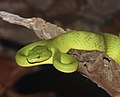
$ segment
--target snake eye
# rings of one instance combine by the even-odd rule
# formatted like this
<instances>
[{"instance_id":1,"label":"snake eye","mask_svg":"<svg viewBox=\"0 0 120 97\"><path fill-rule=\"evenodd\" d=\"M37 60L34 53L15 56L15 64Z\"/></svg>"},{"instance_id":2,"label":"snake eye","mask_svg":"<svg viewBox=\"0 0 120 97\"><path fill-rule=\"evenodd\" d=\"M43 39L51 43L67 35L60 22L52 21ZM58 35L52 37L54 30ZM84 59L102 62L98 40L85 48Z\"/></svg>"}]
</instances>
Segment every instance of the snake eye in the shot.
<instances>
[{"instance_id":1,"label":"snake eye","mask_svg":"<svg viewBox=\"0 0 120 97\"><path fill-rule=\"evenodd\" d=\"M45 46L35 46L35 47L31 49L28 53L27 58L26 58L28 62L32 64L35 63L39 63L44 61L50 58L52 54L52 52Z\"/></svg>"},{"instance_id":2,"label":"snake eye","mask_svg":"<svg viewBox=\"0 0 120 97\"><path fill-rule=\"evenodd\" d=\"M38 58L40 58L40 56L35 57Z\"/></svg>"}]
</instances>

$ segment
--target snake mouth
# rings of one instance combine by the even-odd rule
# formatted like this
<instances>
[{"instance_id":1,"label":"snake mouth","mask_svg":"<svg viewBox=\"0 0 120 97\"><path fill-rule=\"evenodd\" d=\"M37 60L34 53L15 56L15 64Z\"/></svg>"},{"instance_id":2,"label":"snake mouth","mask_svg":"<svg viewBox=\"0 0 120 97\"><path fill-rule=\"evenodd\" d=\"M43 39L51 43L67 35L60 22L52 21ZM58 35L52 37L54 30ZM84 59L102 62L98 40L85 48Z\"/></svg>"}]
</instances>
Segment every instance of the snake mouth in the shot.
<instances>
[{"instance_id":1,"label":"snake mouth","mask_svg":"<svg viewBox=\"0 0 120 97\"><path fill-rule=\"evenodd\" d=\"M40 59L36 58L35 58L30 61L27 57L26 59L29 64L31 64L40 63L45 61L49 59L51 57L46 57L42 58L38 58Z\"/></svg>"}]
</instances>

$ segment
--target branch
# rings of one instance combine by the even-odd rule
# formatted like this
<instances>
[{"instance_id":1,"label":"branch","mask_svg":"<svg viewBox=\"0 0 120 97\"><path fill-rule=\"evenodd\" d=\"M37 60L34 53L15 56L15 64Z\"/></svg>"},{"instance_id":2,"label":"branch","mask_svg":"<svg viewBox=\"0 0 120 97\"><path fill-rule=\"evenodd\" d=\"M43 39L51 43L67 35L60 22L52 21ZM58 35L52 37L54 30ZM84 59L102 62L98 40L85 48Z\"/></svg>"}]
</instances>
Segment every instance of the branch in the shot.
<instances>
[{"instance_id":1,"label":"branch","mask_svg":"<svg viewBox=\"0 0 120 97\"><path fill-rule=\"evenodd\" d=\"M103 88L107 93L113 97L120 97L120 67L115 61L104 54L104 53L96 51L83 51L79 50L71 49L68 53L74 56L79 61L79 65L78 72L79 72L83 75L91 80L97 84L99 88L100 87Z\"/></svg>"},{"instance_id":2,"label":"branch","mask_svg":"<svg viewBox=\"0 0 120 97\"><path fill-rule=\"evenodd\" d=\"M48 22L47 22L44 20L40 18L24 18L14 14L2 11L0 11L0 16L3 20L13 24L15 24L23 26L33 30L40 39L49 39L59 35L60 34L65 33L65 32L62 28Z\"/></svg>"}]
</instances>

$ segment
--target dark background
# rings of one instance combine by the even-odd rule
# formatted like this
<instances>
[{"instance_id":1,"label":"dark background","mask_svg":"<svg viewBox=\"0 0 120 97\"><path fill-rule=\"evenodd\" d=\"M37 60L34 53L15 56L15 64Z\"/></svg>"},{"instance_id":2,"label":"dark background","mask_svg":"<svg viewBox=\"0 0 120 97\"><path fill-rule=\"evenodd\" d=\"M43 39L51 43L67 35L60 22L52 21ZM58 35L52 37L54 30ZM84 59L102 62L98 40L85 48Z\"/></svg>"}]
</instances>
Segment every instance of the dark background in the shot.
<instances>
[{"instance_id":1,"label":"dark background","mask_svg":"<svg viewBox=\"0 0 120 97\"><path fill-rule=\"evenodd\" d=\"M119 24L120 18L120 0L111 0L113 1L107 0L0 0L0 11L5 11L20 15L21 16L27 18L35 17L39 17L44 19L49 22L53 23L65 29L67 28L75 30L81 30L97 32L107 32L112 33L119 36L120 26L120 22ZM33 68L30 72L32 73L30 73L23 75L15 81L12 85L10 89L23 96L20 97L26 97L26 94L37 94L35 93L45 94L51 92L56 95L56 97L95 97L95 96L100 97L109 97L109 95L103 90L89 80L82 76L78 73L77 72L70 74L65 74L58 71L53 68L52 66L47 65L43 67L42 71L38 65L37 70ZM0 92L3 97L12 97L14 96L10 96L8 92L9 90L6 85L9 83L10 76L14 74L12 73L22 68L16 65L14 57L17 50L29 43L36 41L40 40L39 39L32 30L27 29L27 28L16 25L10 24L0 19L0 81L2 85L1 87L0 85ZM18 73L14 73L15 78L16 77ZM47 96L39 96L42 97L49 97ZM38 97L34 95L33 97ZM50 97L55 97L54 95ZM12 80L14 81L14 77Z\"/></svg>"}]
</instances>

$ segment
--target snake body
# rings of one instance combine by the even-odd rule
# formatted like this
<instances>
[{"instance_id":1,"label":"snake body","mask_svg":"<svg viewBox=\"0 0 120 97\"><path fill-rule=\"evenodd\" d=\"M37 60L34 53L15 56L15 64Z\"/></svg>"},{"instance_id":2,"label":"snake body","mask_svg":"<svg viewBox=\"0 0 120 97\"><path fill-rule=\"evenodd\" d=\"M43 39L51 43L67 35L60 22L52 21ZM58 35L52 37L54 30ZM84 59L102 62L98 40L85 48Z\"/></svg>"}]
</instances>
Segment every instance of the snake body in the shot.
<instances>
[{"instance_id":1,"label":"snake body","mask_svg":"<svg viewBox=\"0 0 120 97\"><path fill-rule=\"evenodd\" d=\"M60 35L54 38L47 40L40 41L38 42L32 43L22 48L17 52L16 56L16 60L17 64L24 67L28 67L45 64L53 64L54 67L60 71L68 73L76 71L76 70L78 66L78 61L72 56L67 54L67 53L70 49L87 50L96 50L104 52L106 54L113 59L119 64L120 64L120 43L120 39L119 37L112 34L107 33L99 34L94 33L90 32L80 31L72 31Z\"/></svg>"}]
</instances>

